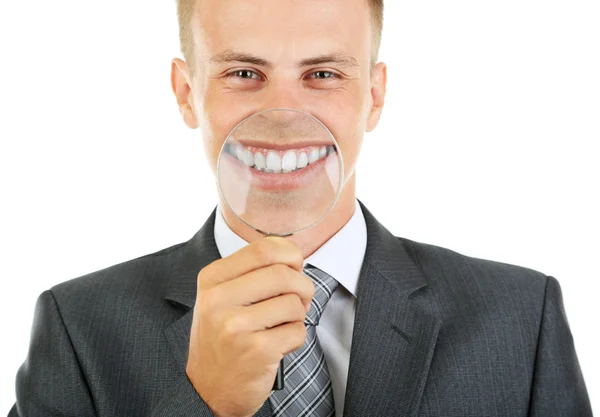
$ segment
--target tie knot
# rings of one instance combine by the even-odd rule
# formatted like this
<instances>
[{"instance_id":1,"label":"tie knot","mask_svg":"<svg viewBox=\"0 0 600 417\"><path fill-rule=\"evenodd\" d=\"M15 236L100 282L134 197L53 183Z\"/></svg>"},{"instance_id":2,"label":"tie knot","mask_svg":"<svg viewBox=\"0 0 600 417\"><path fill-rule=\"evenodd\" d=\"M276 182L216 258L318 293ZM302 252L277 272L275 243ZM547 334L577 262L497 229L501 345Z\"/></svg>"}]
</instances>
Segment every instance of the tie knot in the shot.
<instances>
[{"instance_id":1,"label":"tie knot","mask_svg":"<svg viewBox=\"0 0 600 417\"><path fill-rule=\"evenodd\" d=\"M310 309L305 320L305 324L309 325L318 326L320 318L326 306L326 305L337 288L339 284L333 277L316 267L310 264L306 264L303 271L313 282L315 287L315 293L311 303Z\"/></svg>"}]
</instances>

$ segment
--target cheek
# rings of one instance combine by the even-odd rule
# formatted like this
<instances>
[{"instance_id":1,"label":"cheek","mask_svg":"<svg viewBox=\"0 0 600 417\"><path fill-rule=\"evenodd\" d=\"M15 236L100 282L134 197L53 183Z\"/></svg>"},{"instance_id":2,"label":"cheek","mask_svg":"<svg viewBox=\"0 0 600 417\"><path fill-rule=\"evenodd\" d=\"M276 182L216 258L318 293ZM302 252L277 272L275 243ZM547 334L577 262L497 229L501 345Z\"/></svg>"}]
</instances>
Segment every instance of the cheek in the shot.
<instances>
[{"instance_id":1,"label":"cheek","mask_svg":"<svg viewBox=\"0 0 600 417\"><path fill-rule=\"evenodd\" d=\"M361 146L366 121L365 106L361 97L344 95L344 96L328 100L320 107L314 109L313 114L323 122L332 133L339 146L342 153L346 173L349 174L354 168Z\"/></svg>"},{"instance_id":2,"label":"cheek","mask_svg":"<svg viewBox=\"0 0 600 417\"><path fill-rule=\"evenodd\" d=\"M208 94L203 98L202 109L202 114L199 116L203 138L205 151L214 173L216 170L216 166L221 148L228 135L240 121L250 115L246 101L234 98L234 94L220 94L217 90Z\"/></svg>"}]
</instances>

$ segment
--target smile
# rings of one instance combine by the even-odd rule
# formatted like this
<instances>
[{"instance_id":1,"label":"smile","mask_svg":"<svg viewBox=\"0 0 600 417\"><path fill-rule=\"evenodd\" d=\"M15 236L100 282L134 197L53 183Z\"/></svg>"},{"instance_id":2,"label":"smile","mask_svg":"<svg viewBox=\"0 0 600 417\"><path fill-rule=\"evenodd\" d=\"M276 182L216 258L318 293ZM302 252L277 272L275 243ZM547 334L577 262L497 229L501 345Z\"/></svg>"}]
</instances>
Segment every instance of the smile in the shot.
<instances>
[{"instance_id":1,"label":"smile","mask_svg":"<svg viewBox=\"0 0 600 417\"><path fill-rule=\"evenodd\" d=\"M300 170L323 159L337 151L335 145L319 146L310 146L297 149L277 150L261 148L250 146L244 146L239 143L228 143L223 150L236 158L247 166L259 171L270 174L282 174L289 173Z\"/></svg>"}]
</instances>

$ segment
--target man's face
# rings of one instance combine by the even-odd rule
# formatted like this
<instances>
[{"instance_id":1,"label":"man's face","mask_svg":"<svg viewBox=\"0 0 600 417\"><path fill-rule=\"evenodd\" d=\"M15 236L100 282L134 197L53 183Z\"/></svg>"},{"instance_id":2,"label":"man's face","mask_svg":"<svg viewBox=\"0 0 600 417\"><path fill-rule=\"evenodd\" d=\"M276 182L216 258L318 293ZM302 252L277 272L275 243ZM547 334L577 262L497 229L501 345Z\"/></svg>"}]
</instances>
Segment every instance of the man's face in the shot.
<instances>
[{"instance_id":1,"label":"man's face","mask_svg":"<svg viewBox=\"0 0 600 417\"><path fill-rule=\"evenodd\" d=\"M214 173L221 147L230 131L241 121L254 113L273 108L291 108L304 111L316 117L332 132L338 143L344 159L346 179L353 173L360 149L364 132L374 129L379 119L385 93L386 71L385 64L379 62L371 73L372 38L371 15L367 0L199 0L192 22L194 44L194 74L190 76L191 63L173 60L172 84L185 122L191 128L201 127L207 157Z\"/></svg>"}]
</instances>

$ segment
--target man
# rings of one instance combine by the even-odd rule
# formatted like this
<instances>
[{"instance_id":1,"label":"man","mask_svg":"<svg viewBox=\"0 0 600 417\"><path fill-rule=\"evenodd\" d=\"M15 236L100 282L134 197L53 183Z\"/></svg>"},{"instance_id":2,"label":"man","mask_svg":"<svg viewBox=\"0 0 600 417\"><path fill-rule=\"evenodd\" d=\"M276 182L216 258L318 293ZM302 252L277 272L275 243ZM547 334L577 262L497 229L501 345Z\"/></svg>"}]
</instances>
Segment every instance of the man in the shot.
<instances>
[{"instance_id":1,"label":"man","mask_svg":"<svg viewBox=\"0 0 600 417\"><path fill-rule=\"evenodd\" d=\"M41 295L37 304L29 354L17 376L17 401L9 416L343 416L591 416L591 409L563 307L560 286L554 278L526 268L468 257L449 250L392 236L355 197L355 168L364 132L375 129L385 100L386 64L376 63L382 22L383 1L225 0L179 0L180 33L185 60L173 59L171 84L186 125L202 129L208 162L215 173L217 157L228 132L246 116L271 108L295 108L317 116L338 139L348 177L337 204L325 219L312 228L287 238L266 238L237 219L222 202L190 241L55 286ZM280 360L285 357L287 377L283 391L271 391Z\"/></svg>"}]
</instances>

